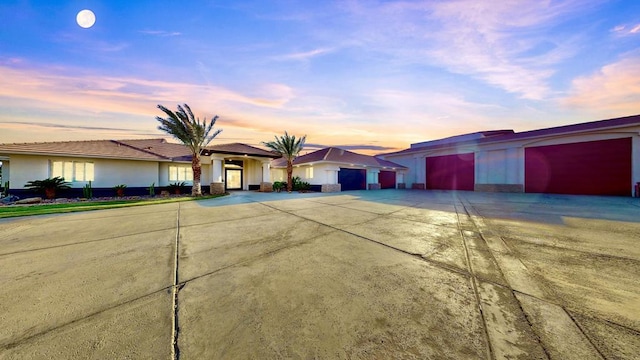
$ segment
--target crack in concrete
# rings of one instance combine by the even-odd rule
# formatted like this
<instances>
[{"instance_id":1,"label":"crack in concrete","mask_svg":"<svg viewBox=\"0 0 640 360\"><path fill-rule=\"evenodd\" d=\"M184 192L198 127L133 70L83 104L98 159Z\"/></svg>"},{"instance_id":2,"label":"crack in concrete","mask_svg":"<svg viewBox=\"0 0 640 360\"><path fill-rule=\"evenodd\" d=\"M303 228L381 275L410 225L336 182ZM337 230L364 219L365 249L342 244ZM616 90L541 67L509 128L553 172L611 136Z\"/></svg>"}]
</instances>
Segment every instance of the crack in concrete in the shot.
<instances>
[{"instance_id":1,"label":"crack in concrete","mask_svg":"<svg viewBox=\"0 0 640 360\"><path fill-rule=\"evenodd\" d=\"M178 314L179 309L178 306L178 295L179 291L184 285L179 286L179 275L178 271L179 263L179 250L180 228L180 202L178 205L176 216L176 235L174 245L173 283L171 288L172 290L172 320L171 343L171 355L173 360L178 360L180 355L178 340L179 331Z\"/></svg>"},{"instance_id":2,"label":"crack in concrete","mask_svg":"<svg viewBox=\"0 0 640 360\"><path fill-rule=\"evenodd\" d=\"M6 253L0 253L0 257L30 252L53 249L71 246L87 244L93 243L124 238L139 235L165 231L172 229L167 227L166 229L162 229L143 232L111 237L91 240L70 243L44 247L35 248Z\"/></svg>"},{"instance_id":3,"label":"crack in concrete","mask_svg":"<svg viewBox=\"0 0 640 360\"><path fill-rule=\"evenodd\" d=\"M580 324L568 310L561 306L562 309L567 315L574 323L577 327L580 332L587 340L601 357L603 359L607 359L607 358L602 352L596 345L596 344L592 339L584 330L582 326Z\"/></svg>"},{"instance_id":4,"label":"crack in concrete","mask_svg":"<svg viewBox=\"0 0 640 360\"><path fill-rule=\"evenodd\" d=\"M112 310L122 306L127 305L162 292L170 291L172 286L168 286L144 295L101 309L66 323L51 327L38 333L23 337L11 343L0 343L0 347L7 349L10 349L38 337L43 336L51 332L70 326L79 322Z\"/></svg>"},{"instance_id":5,"label":"crack in concrete","mask_svg":"<svg viewBox=\"0 0 640 360\"><path fill-rule=\"evenodd\" d=\"M483 324L483 333L485 341L487 345L487 359L491 360L493 357L493 353L494 351L490 340L484 311L482 305L481 299L478 288L477 283L478 280L475 274L469 253L466 239L462 232L460 225L460 213L457 206L453 205L456 211L456 215L458 220L459 233L462 238L465 255L470 274L472 274L471 282L472 284L474 295L476 299L477 305ZM462 207L466 215L468 215L466 209L463 204Z\"/></svg>"}]
</instances>

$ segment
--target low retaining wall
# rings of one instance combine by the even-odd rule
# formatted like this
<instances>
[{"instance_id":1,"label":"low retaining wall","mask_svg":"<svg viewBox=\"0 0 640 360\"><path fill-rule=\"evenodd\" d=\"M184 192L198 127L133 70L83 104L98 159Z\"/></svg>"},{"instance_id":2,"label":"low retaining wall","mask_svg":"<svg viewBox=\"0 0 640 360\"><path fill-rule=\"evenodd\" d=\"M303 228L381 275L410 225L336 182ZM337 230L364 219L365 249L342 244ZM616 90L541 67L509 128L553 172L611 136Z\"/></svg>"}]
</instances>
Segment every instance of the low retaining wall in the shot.
<instances>
[{"instance_id":1,"label":"low retaining wall","mask_svg":"<svg viewBox=\"0 0 640 360\"><path fill-rule=\"evenodd\" d=\"M474 184L474 191L483 192L497 192L516 193L520 193L524 192L523 184Z\"/></svg>"},{"instance_id":2,"label":"low retaining wall","mask_svg":"<svg viewBox=\"0 0 640 360\"><path fill-rule=\"evenodd\" d=\"M321 187L321 192L340 192L341 190L341 184L322 184Z\"/></svg>"},{"instance_id":3,"label":"low retaining wall","mask_svg":"<svg viewBox=\"0 0 640 360\"><path fill-rule=\"evenodd\" d=\"M380 190L381 188L381 184L379 183L369 183L368 185L368 189L371 190Z\"/></svg>"},{"instance_id":4,"label":"low retaining wall","mask_svg":"<svg viewBox=\"0 0 640 360\"><path fill-rule=\"evenodd\" d=\"M273 192L273 184L270 182L261 182L259 191L262 192Z\"/></svg>"},{"instance_id":5,"label":"low retaining wall","mask_svg":"<svg viewBox=\"0 0 640 360\"><path fill-rule=\"evenodd\" d=\"M210 184L210 194L215 195L225 194L225 190L224 183L222 182L215 182Z\"/></svg>"}]
</instances>

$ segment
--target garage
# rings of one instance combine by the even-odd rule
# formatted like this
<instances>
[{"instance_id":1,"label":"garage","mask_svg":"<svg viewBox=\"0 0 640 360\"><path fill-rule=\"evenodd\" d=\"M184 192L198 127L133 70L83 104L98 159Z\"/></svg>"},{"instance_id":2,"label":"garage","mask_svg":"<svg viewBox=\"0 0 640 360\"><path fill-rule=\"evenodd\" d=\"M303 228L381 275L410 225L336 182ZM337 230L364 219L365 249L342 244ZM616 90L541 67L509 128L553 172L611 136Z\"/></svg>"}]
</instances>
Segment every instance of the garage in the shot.
<instances>
[{"instance_id":1,"label":"garage","mask_svg":"<svg viewBox=\"0 0 640 360\"><path fill-rule=\"evenodd\" d=\"M378 179L381 186L381 189L395 189L396 187L396 171L381 170L379 174L379 178Z\"/></svg>"},{"instance_id":2,"label":"garage","mask_svg":"<svg viewBox=\"0 0 640 360\"><path fill-rule=\"evenodd\" d=\"M632 138L617 139L581 142L577 143L531 147L525 149L525 192L585 195L612 195L631 196L632 162Z\"/></svg>"},{"instance_id":3,"label":"garage","mask_svg":"<svg viewBox=\"0 0 640 360\"><path fill-rule=\"evenodd\" d=\"M356 190L366 190L366 169L360 169L340 168L338 175L338 181L341 185L341 191Z\"/></svg>"},{"instance_id":4,"label":"garage","mask_svg":"<svg viewBox=\"0 0 640 360\"><path fill-rule=\"evenodd\" d=\"M475 164L474 153L463 153L450 155L430 157L426 158L426 189L452 190L464 190L473 191L475 177L474 168Z\"/></svg>"}]
</instances>

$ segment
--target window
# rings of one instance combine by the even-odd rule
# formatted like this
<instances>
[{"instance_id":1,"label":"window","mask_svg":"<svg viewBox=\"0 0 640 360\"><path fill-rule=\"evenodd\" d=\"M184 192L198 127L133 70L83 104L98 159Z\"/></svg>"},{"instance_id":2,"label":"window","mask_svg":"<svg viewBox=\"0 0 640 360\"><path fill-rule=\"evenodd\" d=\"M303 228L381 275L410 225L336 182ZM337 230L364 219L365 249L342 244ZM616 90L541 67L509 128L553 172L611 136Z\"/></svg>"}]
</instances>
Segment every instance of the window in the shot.
<instances>
[{"instance_id":1,"label":"window","mask_svg":"<svg viewBox=\"0 0 640 360\"><path fill-rule=\"evenodd\" d=\"M308 179L313 179L313 167L309 167L305 169L305 178Z\"/></svg>"},{"instance_id":2,"label":"window","mask_svg":"<svg viewBox=\"0 0 640 360\"><path fill-rule=\"evenodd\" d=\"M70 161L51 161L51 177L63 177L67 182L80 181L94 181L94 164L90 162Z\"/></svg>"},{"instance_id":3,"label":"window","mask_svg":"<svg viewBox=\"0 0 640 360\"><path fill-rule=\"evenodd\" d=\"M193 174L191 166L169 166L169 181L193 181Z\"/></svg>"}]
</instances>

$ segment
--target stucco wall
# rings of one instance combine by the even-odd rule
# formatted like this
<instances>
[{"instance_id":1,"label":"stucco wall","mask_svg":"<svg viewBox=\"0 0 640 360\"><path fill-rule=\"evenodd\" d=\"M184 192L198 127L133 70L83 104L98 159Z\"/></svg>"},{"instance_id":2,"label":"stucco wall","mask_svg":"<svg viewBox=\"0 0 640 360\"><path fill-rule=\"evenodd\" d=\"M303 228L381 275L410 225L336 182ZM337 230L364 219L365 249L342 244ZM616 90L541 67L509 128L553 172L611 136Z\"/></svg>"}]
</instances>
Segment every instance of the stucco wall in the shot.
<instances>
[{"instance_id":1,"label":"stucco wall","mask_svg":"<svg viewBox=\"0 0 640 360\"><path fill-rule=\"evenodd\" d=\"M0 187L4 187L5 183L9 181L10 181L10 161L6 160L4 160L2 165L2 178L0 179L1 183L0 182Z\"/></svg>"},{"instance_id":2,"label":"stucco wall","mask_svg":"<svg viewBox=\"0 0 640 360\"><path fill-rule=\"evenodd\" d=\"M527 147L566 144L579 142L604 140L628 137L632 137L632 185L640 181L640 126L631 126L627 128L610 131L605 130L593 132L558 136L559 135L530 139L515 140L507 142L484 144L477 146L466 146L462 148L455 148L432 151L426 151L410 154L385 156L386 159L408 167L409 169L403 180L408 184L424 182L426 157L473 152L475 153L475 185L480 185L479 189L488 188L484 185L519 185L524 186L524 150Z\"/></svg>"},{"instance_id":3,"label":"stucco wall","mask_svg":"<svg viewBox=\"0 0 640 360\"><path fill-rule=\"evenodd\" d=\"M125 184L129 187L147 187L153 182L158 183L158 163L145 161L78 158L65 157L24 155L11 155L11 169L10 180L12 189L22 189L28 181L45 179L50 177L50 161L82 161L94 163L94 180L92 183L93 188L110 187L120 184ZM77 188L83 187L88 182L80 181L71 183L72 187Z\"/></svg>"},{"instance_id":4,"label":"stucco wall","mask_svg":"<svg viewBox=\"0 0 640 360\"><path fill-rule=\"evenodd\" d=\"M272 182L281 181L286 181L286 169L274 168L270 168L271 174L271 178Z\"/></svg>"},{"instance_id":5,"label":"stucco wall","mask_svg":"<svg viewBox=\"0 0 640 360\"><path fill-rule=\"evenodd\" d=\"M130 187L147 187L154 183L158 184L158 162L138 161L114 160L94 159L95 180L92 184L93 187L112 187L119 184L124 184ZM82 187L86 182L74 183L74 187Z\"/></svg>"},{"instance_id":6,"label":"stucco wall","mask_svg":"<svg viewBox=\"0 0 640 360\"><path fill-rule=\"evenodd\" d=\"M49 163L48 158L39 156L17 155L11 155L11 171L9 180L11 189L23 189L25 184L29 181L45 179L49 177Z\"/></svg>"},{"instance_id":7,"label":"stucco wall","mask_svg":"<svg viewBox=\"0 0 640 360\"><path fill-rule=\"evenodd\" d=\"M245 191L249 185L260 185L262 178L262 163L255 160L249 159L245 159L243 167L244 185Z\"/></svg>"}]
</instances>

